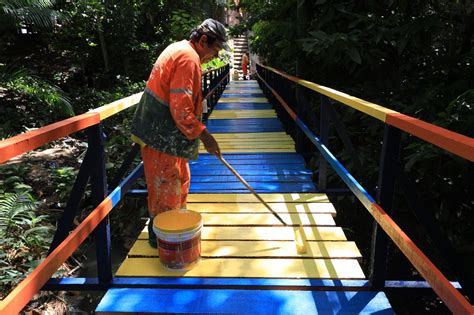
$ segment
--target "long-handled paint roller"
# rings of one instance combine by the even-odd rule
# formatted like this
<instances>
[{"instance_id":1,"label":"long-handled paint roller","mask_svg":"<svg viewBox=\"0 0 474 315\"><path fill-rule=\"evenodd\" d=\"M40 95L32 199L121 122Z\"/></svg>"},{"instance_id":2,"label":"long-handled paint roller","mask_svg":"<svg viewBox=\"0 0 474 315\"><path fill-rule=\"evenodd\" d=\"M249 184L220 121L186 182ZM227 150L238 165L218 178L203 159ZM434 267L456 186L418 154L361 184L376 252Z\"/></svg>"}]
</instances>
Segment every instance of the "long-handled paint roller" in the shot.
<instances>
[{"instance_id":1,"label":"long-handled paint roller","mask_svg":"<svg viewBox=\"0 0 474 315\"><path fill-rule=\"evenodd\" d=\"M222 155L218 154L217 156L220 161L231 171L233 175L237 177L242 184L270 211L284 226L288 225L260 196L246 181L224 158ZM304 241L302 235L305 234L301 224L299 224L298 230L295 231L295 241L298 254L302 254L306 253L306 249Z\"/></svg>"}]
</instances>

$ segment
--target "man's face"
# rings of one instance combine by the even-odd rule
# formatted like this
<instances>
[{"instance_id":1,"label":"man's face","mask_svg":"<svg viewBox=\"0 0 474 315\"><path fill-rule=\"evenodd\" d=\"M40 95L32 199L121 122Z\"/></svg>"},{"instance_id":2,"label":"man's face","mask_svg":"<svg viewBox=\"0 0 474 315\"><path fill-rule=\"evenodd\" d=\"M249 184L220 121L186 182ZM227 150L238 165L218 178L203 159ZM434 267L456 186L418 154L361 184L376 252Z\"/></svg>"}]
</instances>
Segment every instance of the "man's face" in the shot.
<instances>
[{"instance_id":1,"label":"man's face","mask_svg":"<svg viewBox=\"0 0 474 315\"><path fill-rule=\"evenodd\" d=\"M217 43L218 42L214 42L213 46L208 44L208 39L206 35L204 35L200 37L199 43L201 47L201 53L199 53L201 63L203 64L206 63L215 58L218 57L218 54L221 49Z\"/></svg>"}]
</instances>

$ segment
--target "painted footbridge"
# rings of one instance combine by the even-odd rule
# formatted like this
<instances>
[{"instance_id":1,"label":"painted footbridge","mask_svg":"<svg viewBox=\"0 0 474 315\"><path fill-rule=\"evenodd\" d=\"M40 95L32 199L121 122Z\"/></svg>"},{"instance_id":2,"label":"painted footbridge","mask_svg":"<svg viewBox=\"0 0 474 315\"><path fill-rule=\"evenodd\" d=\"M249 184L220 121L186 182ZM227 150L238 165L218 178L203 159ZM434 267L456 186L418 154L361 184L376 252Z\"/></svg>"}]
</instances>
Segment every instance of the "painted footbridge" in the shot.
<instances>
[{"instance_id":1,"label":"painted footbridge","mask_svg":"<svg viewBox=\"0 0 474 315\"><path fill-rule=\"evenodd\" d=\"M85 130L88 138L88 148L47 256L0 304L0 314L17 314L41 290L102 290L106 292L96 309L96 313L200 313L279 314L323 314L394 313L384 291L388 288L431 288L454 314L473 314L473 308L466 297L473 298L472 281L464 277L462 268L458 268L456 256L444 255L454 274L456 282L450 282L389 215L396 181L405 179L396 177L401 134L407 133L465 160L474 162L474 139L453 132L392 110L323 86L297 78L266 66L257 65L257 81L229 81L229 66L203 73L203 94L212 111L205 124L218 141L224 157L247 181L283 220L284 225L252 194L239 181L217 158L206 153L201 147L198 161L190 161L192 183L187 208L200 212L204 220L202 235L202 259L193 269L181 272L172 272L161 267L157 250L148 246L146 230L142 231L119 268L112 271L109 214L127 194L146 194L145 190L131 189L137 179L143 176L143 164L139 164L128 173L139 150L138 145L133 145L123 164L111 180L107 180L104 133L102 121L137 104L141 92L77 116L0 141L0 163L72 133ZM373 198L331 153L328 142L330 119L350 151L354 151L330 102L338 102L385 124L377 198ZM346 186L346 192L352 193L373 218L375 223L372 241L370 275L364 274L360 264L361 254L354 242L347 239L342 227L336 225L336 210L328 199L326 181L328 167L332 168ZM97 253L97 278L58 278L53 276L58 269L90 235L94 236ZM321 123L317 135L298 114L298 105L288 88L293 83L321 96ZM424 280L420 281L387 280L385 274L388 240L398 247ZM308 169L298 147L302 144L311 146L319 153L318 178L314 178L314 170ZM85 192L89 186L93 210L76 228L73 223ZM306 252L297 251L296 230L302 231L301 236ZM417 208L417 214L427 220L428 215Z\"/></svg>"},{"instance_id":2,"label":"painted footbridge","mask_svg":"<svg viewBox=\"0 0 474 315\"><path fill-rule=\"evenodd\" d=\"M185 272L171 272L160 265L157 250L147 245L148 233L143 231L114 277L146 277L152 284L175 284L180 288L113 288L108 291L96 309L96 313L127 312L280 314L353 313L375 312L391 313L391 306L383 292L344 290L344 282L350 280L364 280L365 276L358 262L361 255L355 243L346 239L343 231L334 221L336 211L325 194L318 193L312 179L312 171L305 168L305 161L295 150L295 142L285 131L275 111L264 96L256 81L236 81L228 84L207 122L207 128L215 136L226 159L282 218L288 226L281 224L239 181L217 158L201 150L199 160L191 162L191 185L187 208L202 213L204 224L202 235L202 259L194 268ZM303 226L307 253L298 255L294 237L299 223Z\"/></svg>"}]
</instances>

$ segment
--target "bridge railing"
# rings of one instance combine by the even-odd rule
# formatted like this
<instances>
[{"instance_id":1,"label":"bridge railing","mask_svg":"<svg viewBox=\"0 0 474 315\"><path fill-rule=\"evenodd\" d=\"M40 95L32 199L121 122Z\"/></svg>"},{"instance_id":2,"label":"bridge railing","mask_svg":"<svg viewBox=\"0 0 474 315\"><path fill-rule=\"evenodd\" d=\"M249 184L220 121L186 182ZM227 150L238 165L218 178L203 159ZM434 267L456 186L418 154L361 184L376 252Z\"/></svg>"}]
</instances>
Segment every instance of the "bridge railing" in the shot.
<instances>
[{"instance_id":1,"label":"bridge railing","mask_svg":"<svg viewBox=\"0 0 474 315\"><path fill-rule=\"evenodd\" d=\"M401 133L405 132L450 152L469 161L474 161L474 139L448 130L330 88L292 76L268 66L257 65L257 76L261 86L268 98L279 104L287 114L287 120L292 122L298 150L310 140L320 153L318 188L326 190L327 162L373 217L376 223L372 237L370 280L371 288L382 289L385 283L387 248L387 235L408 259L452 312L456 314L473 314L474 308L466 299L448 280L442 273L397 224L391 217L395 183L399 166L397 162L401 146ZM376 199L372 197L335 157L328 147L329 133L329 119L333 120L339 134L350 151L355 151L329 100L336 101L383 122L385 127L379 174L379 180ZM312 131L298 114L303 106L304 99L297 94L301 86L321 95L319 129L319 137ZM473 299L473 283L456 268L456 260L447 258L464 291ZM431 236L435 235L436 241L444 242L433 218L425 212L416 214L424 218ZM296 82L296 90L289 90L288 85ZM444 244L444 250L449 246ZM307 137L304 141L300 137ZM380 231L379 226L384 232Z\"/></svg>"},{"instance_id":2,"label":"bridge railing","mask_svg":"<svg viewBox=\"0 0 474 315\"><path fill-rule=\"evenodd\" d=\"M129 155L108 188L106 175L104 145L106 141L102 121L124 110L134 106L139 102L142 92L133 95L79 115L0 141L0 164L4 163L16 156L37 149L43 145L74 133L85 130L88 140L88 147L63 213L60 219L48 254L45 259L0 302L0 314L18 314L32 298L48 281L58 269L74 252L90 234L94 234L97 257L97 266L98 278L88 279L94 283L93 289L107 289L113 278L111 266L109 213L119 202L135 181L143 174L142 163L124 179L120 181L133 159ZM211 105L216 102L229 80L229 64L220 68L208 71L203 74L203 91L204 99L210 100ZM94 209L77 227L73 229L73 221L86 188L88 181L91 187L91 198ZM90 284L76 285L75 290L92 289ZM136 145L131 151L138 152Z\"/></svg>"}]
</instances>

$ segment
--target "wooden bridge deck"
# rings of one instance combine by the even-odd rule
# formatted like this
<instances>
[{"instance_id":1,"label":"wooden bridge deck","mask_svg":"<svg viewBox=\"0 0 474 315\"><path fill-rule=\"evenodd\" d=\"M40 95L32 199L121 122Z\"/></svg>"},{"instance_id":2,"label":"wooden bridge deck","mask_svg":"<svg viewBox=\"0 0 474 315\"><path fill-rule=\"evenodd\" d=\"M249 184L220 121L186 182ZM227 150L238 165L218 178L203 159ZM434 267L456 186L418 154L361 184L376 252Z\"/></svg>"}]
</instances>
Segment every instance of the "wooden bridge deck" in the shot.
<instances>
[{"instance_id":1,"label":"wooden bridge deck","mask_svg":"<svg viewBox=\"0 0 474 315\"><path fill-rule=\"evenodd\" d=\"M142 232L115 276L147 279L144 283L160 279L174 282L168 286L136 288L115 288L108 291L97 308L98 313L130 312L203 313L256 313L278 314L357 313L372 312L393 313L384 292L346 291L342 282L349 280L364 280L365 276L359 264L361 255L355 243L347 240L343 231L334 221L336 211L325 194L318 193L311 179L311 171L305 168L303 158L295 153L294 142L284 131L280 121L255 81L230 82L208 122L208 128L216 137L227 160L271 206L289 226L284 226L214 157L202 151L199 160L190 162L192 178L188 208L200 212L204 221L202 236L202 260L190 271L174 272L161 268L157 250L148 246L146 230ZM294 240L296 228L303 225L306 253L298 254ZM326 281L321 279L332 280L332 286L325 282L315 285L304 281ZM183 285L185 278L193 281Z\"/></svg>"}]
</instances>

